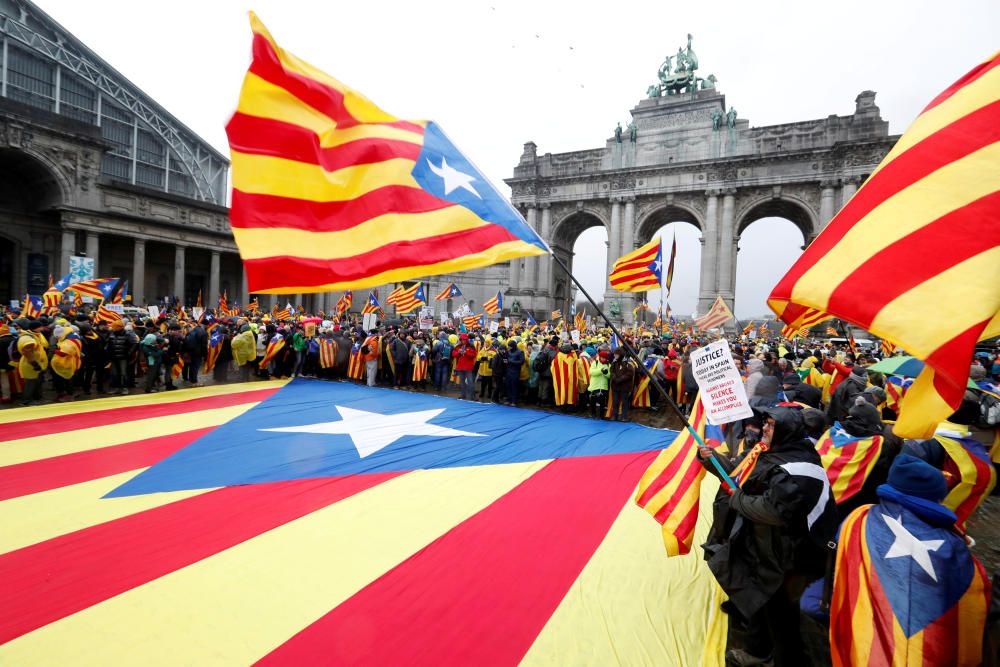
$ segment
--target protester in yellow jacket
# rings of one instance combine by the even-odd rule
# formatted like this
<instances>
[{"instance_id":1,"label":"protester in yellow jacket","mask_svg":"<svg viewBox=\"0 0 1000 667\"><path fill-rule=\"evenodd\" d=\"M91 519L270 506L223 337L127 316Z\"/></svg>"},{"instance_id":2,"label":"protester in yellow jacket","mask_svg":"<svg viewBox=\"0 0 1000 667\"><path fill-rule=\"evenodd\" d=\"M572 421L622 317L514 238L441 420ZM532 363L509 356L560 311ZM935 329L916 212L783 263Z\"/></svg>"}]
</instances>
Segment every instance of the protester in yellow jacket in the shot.
<instances>
[{"instance_id":1,"label":"protester in yellow jacket","mask_svg":"<svg viewBox=\"0 0 1000 667\"><path fill-rule=\"evenodd\" d=\"M24 388L22 392L22 405L35 405L41 400L41 374L48 368L47 341L39 332L42 325L36 320L29 320L22 318L17 321L20 330L17 342L17 350L20 357L18 364L18 371L24 382Z\"/></svg>"}]
</instances>

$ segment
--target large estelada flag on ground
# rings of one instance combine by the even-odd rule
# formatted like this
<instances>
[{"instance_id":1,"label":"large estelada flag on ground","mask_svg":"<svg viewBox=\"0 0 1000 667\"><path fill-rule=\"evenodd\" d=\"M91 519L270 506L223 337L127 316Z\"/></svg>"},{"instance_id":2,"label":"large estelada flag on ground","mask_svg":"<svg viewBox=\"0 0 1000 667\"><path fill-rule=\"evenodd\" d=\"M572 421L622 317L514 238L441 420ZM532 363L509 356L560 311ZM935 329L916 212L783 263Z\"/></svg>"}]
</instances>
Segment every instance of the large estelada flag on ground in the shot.
<instances>
[{"instance_id":1,"label":"large estelada flag on ground","mask_svg":"<svg viewBox=\"0 0 1000 667\"><path fill-rule=\"evenodd\" d=\"M253 13L253 59L242 88L237 110L227 126L232 156L232 230L244 262L249 290L255 293L304 293L376 286L426 276L482 267L520 257L547 254L550 249L521 216L433 122L400 120L380 109L364 96L279 47Z\"/></svg>"},{"instance_id":2,"label":"large estelada flag on ground","mask_svg":"<svg viewBox=\"0 0 1000 667\"><path fill-rule=\"evenodd\" d=\"M866 182L807 249L771 293L768 305L788 324L796 322L807 309L821 311L865 329L901 347L927 363L907 395L894 430L903 437L930 437L936 425L958 407L966 385L975 341L1000 334L1000 52L968 73L932 100Z\"/></svg>"},{"instance_id":3,"label":"large estelada flag on ground","mask_svg":"<svg viewBox=\"0 0 1000 667\"><path fill-rule=\"evenodd\" d=\"M620 291L634 292L651 290L660 286L662 277L662 251L660 237L656 238L632 252L622 256L615 263L609 278L610 285Z\"/></svg>"},{"instance_id":4,"label":"large estelada flag on ground","mask_svg":"<svg viewBox=\"0 0 1000 667\"><path fill-rule=\"evenodd\" d=\"M713 610L714 582L702 559L664 559L659 536L630 497L643 471L675 433L650 428L331 382L296 380L286 385L249 383L0 412L0 664L110 664L268 664L475 665L549 664L722 665L726 615Z\"/></svg>"}]
</instances>

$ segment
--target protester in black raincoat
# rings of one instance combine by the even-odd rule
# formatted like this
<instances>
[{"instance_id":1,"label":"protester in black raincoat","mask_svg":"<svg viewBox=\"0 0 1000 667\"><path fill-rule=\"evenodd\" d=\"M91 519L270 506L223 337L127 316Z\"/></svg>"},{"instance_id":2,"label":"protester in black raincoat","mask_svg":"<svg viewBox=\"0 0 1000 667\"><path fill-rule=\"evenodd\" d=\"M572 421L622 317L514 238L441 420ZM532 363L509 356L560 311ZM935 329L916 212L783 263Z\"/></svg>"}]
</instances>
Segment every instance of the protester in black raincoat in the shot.
<instances>
[{"instance_id":1,"label":"protester in black raincoat","mask_svg":"<svg viewBox=\"0 0 1000 667\"><path fill-rule=\"evenodd\" d=\"M843 421L847 416L848 411L855 403L855 399L864 393L867 386L867 372L865 368L859 365L855 365L846 379L839 383L831 396L830 402L827 412L827 423L831 425L836 421Z\"/></svg>"},{"instance_id":2,"label":"protester in black raincoat","mask_svg":"<svg viewBox=\"0 0 1000 667\"><path fill-rule=\"evenodd\" d=\"M727 610L735 623L745 622L746 649L734 648L727 652L727 661L737 664L757 664L769 655L776 665L806 665L799 628L799 597L807 584L823 575L827 557L821 548L833 538L836 530L835 508L820 457L806 436L800 410L778 407L761 409L765 421L760 443L750 450L731 472L743 481L730 496L724 484L714 504L714 521L704 548L707 564L730 599ZM708 460L712 451L704 447L700 452L702 463L711 473L719 475ZM729 461L721 461L724 467L733 468Z\"/></svg>"}]
</instances>

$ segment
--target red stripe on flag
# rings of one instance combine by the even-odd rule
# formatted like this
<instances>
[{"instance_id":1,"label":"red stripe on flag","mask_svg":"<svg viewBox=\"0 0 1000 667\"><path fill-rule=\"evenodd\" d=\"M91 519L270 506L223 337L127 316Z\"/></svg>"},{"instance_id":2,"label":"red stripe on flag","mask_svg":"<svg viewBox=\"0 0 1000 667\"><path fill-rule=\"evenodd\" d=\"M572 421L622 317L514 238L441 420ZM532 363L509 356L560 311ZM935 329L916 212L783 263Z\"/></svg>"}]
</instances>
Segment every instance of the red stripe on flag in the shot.
<instances>
[{"instance_id":1,"label":"red stripe on flag","mask_svg":"<svg viewBox=\"0 0 1000 667\"><path fill-rule=\"evenodd\" d=\"M281 256L244 260L250 291L256 290L261 285L274 285L274 276L287 276L286 283L302 287L326 285L335 277L338 282L350 282L391 270L455 260L467 255L486 251L497 245L519 239L499 225L490 225L416 240L387 243L372 251L344 258L324 259Z\"/></svg>"},{"instance_id":2,"label":"red stripe on flag","mask_svg":"<svg viewBox=\"0 0 1000 667\"><path fill-rule=\"evenodd\" d=\"M4 606L0 621L0 644L205 558L390 479L401 473L376 474L228 487L77 531L0 556L0 590L4 590Z\"/></svg>"},{"instance_id":3,"label":"red stripe on flag","mask_svg":"<svg viewBox=\"0 0 1000 667\"><path fill-rule=\"evenodd\" d=\"M952 211L879 251L841 282L831 294L828 307L831 312L843 312L850 310L862 328L868 328L885 305L932 277L964 261L1000 244L1000 218L995 214L1000 208L1000 190ZM877 299L866 300L859 298L859 294L871 293L871 284L878 284ZM919 257L919 271L914 271L914 261Z\"/></svg>"},{"instance_id":4,"label":"red stripe on flag","mask_svg":"<svg viewBox=\"0 0 1000 667\"><path fill-rule=\"evenodd\" d=\"M979 64L942 92L929 103L922 113L940 104L952 96L961 88L972 83L993 69L1000 65L1000 52L993 59Z\"/></svg>"},{"instance_id":5,"label":"red stripe on flag","mask_svg":"<svg viewBox=\"0 0 1000 667\"><path fill-rule=\"evenodd\" d=\"M271 119L251 116L237 112L232 118L226 128L231 148L244 153L273 156L321 166L324 170L333 171L350 166L376 163L397 158L416 160L422 149L421 145L413 142L378 138L361 139L333 147L324 148L320 146L318 135L307 128Z\"/></svg>"},{"instance_id":6,"label":"red stripe on flag","mask_svg":"<svg viewBox=\"0 0 1000 667\"><path fill-rule=\"evenodd\" d=\"M798 279L814 264L815 260L825 255L852 229L855 224L888 198L944 166L990 144L1000 141L1000 125L995 121L1000 111L1000 100L982 107L933 134L904 152L872 176L835 217L831 224L812 242L775 289L774 294L778 296L789 294ZM881 279L878 284L889 282Z\"/></svg>"},{"instance_id":7,"label":"red stripe on flag","mask_svg":"<svg viewBox=\"0 0 1000 667\"><path fill-rule=\"evenodd\" d=\"M269 82L283 88L310 106L333 119L337 127L342 129L362 124L349 113L344 104L344 94L335 88L314 79L286 70L280 61L270 42L261 35L255 33L252 46L253 60L249 70ZM423 134L424 127L408 121L370 123L372 124L395 127Z\"/></svg>"},{"instance_id":8,"label":"red stripe on flag","mask_svg":"<svg viewBox=\"0 0 1000 667\"><path fill-rule=\"evenodd\" d=\"M3 425L0 429L0 442L32 437L59 434L69 431L115 424L142 419L175 415L182 415L210 409L224 408L247 403L263 401L281 388L268 388L259 390L240 392L167 403L161 403L94 410L90 412L24 420Z\"/></svg>"},{"instance_id":9,"label":"red stripe on flag","mask_svg":"<svg viewBox=\"0 0 1000 667\"><path fill-rule=\"evenodd\" d=\"M214 429L209 427L102 448L7 466L0 468L0 501L12 498L88 481L150 466L175 452Z\"/></svg>"},{"instance_id":10,"label":"red stripe on flag","mask_svg":"<svg viewBox=\"0 0 1000 667\"><path fill-rule=\"evenodd\" d=\"M461 524L347 600L262 659L261 664L306 664L321 656L332 664L403 665L408 664L466 665L515 664L521 660L609 530L642 473L656 453L646 453L561 459L553 462L482 511Z\"/></svg>"},{"instance_id":11,"label":"red stripe on flag","mask_svg":"<svg viewBox=\"0 0 1000 667\"><path fill-rule=\"evenodd\" d=\"M661 491L678 472L685 459L685 452L678 451L683 448L696 446L692 438L686 431L682 431L668 447L668 451L674 447L675 452L672 458L660 473L652 481L636 501L637 505L644 507L650 502L655 495ZM695 460L695 465L701 465Z\"/></svg>"},{"instance_id":12,"label":"red stripe on flag","mask_svg":"<svg viewBox=\"0 0 1000 667\"><path fill-rule=\"evenodd\" d=\"M868 665L894 665L893 657L895 650L894 624L898 623L894 615L873 563L869 561L865 563L865 571L862 576L866 580L860 583L870 590L859 593L863 595L870 595L872 602L872 618L864 618L857 614L853 614L853 623L856 627L862 624L867 625L873 625L873 638ZM864 526L865 530L858 538L867 540L867 521Z\"/></svg>"},{"instance_id":13,"label":"red stripe on flag","mask_svg":"<svg viewBox=\"0 0 1000 667\"><path fill-rule=\"evenodd\" d=\"M394 185L379 188L347 201L317 202L266 195L244 193L234 189L232 193L231 224L234 228L287 228L321 232L346 230L379 216L391 213L415 214L439 210L456 205L431 195L423 189Z\"/></svg>"}]
</instances>

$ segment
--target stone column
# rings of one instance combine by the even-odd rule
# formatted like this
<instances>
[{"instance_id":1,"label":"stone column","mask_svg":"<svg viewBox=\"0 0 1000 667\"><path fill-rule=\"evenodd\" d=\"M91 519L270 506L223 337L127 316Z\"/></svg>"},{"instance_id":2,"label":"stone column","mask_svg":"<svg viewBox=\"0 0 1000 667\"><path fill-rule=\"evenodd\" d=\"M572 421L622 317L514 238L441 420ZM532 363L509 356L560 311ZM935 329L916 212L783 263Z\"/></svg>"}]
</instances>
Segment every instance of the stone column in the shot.
<instances>
[{"instance_id":1,"label":"stone column","mask_svg":"<svg viewBox=\"0 0 1000 667\"><path fill-rule=\"evenodd\" d=\"M858 187L858 179L854 177L849 178L845 178L842 183L841 192L840 208L843 208L855 193Z\"/></svg>"},{"instance_id":2,"label":"stone column","mask_svg":"<svg viewBox=\"0 0 1000 667\"><path fill-rule=\"evenodd\" d=\"M211 303L213 299L217 298L220 291L220 252L213 250L210 254L210 271L208 293L205 303ZM228 297L235 302L237 299L237 295L231 295Z\"/></svg>"},{"instance_id":3,"label":"stone column","mask_svg":"<svg viewBox=\"0 0 1000 667\"><path fill-rule=\"evenodd\" d=\"M835 181L829 180L823 180L820 184L821 188L820 211L819 215L821 228L825 228L835 214L835 205L836 185Z\"/></svg>"},{"instance_id":4,"label":"stone column","mask_svg":"<svg viewBox=\"0 0 1000 667\"><path fill-rule=\"evenodd\" d=\"M549 296L552 292L552 283L553 261L551 256L539 257L539 269L538 290L542 295ZM544 240L551 245L552 241L551 236L551 209L549 203L544 203L540 205L542 211L541 220L541 235Z\"/></svg>"},{"instance_id":5,"label":"stone column","mask_svg":"<svg viewBox=\"0 0 1000 667\"><path fill-rule=\"evenodd\" d=\"M75 251L76 235L74 230L69 230L63 229L62 234L60 252L60 277L69 273L70 258L74 255Z\"/></svg>"},{"instance_id":6,"label":"stone column","mask_svg":"<svg viewBox=\"0 0 1000 667\"><path fill-rule=\"evenodd\" d=\"M700 275L698 315L704 314L710 307L715 297L715 290L718 265L718 227L717 223L719 190L714 189L706 191L706 214L701 238L702 248Z\"/></svg>"},{"instance_id":7,"label":"stone column","mask_svg":"<svg viewBox=\"0 0 1000 667\"><path fill-rule=\"evenodd\" d=\"M528 257L524 258L525 264L525 274L522 288L534 292L539 290L538 272L540 257ZM538 231L537 210L536 206L528 206L526 214L526 221L533 230Z\"/></svg>"},{"instance_id":8,"label":"stone column","mask_svg":"<svg viewBox=\"0 0 1000 667\"><path fill-rule=\"evenodd\" d=\"M173 296L177 296L183 304L185 297L185 247L181 245L175 245L175 268L174 275ZM210 302L211 296L207 301L202 302Z\"/></svg>"},{"instance_id":9,"label":"stone column","mask_svg":"<svg viewBox=\"0 0 1000 667\"><path fill-rule=\"evenodd\" d=\"M721 219L719 229L720 235L718 268L718 291L726 300L731 301L734 295L734 273L733 266L735 259L735 244L734 240L735 228L734 212L735 198L735 189L725 189L723 193L723 201Z\"/></svg>"},{"instance_id":10,"label":"stone column","mask_svg":"<svg viewBox=\"0 0 1000 667\"><path fill-rule=\"evenodd\" d=\"M517 293L520 291L521 279L521 257L513 258L509 261L508 288L507 292L513 293Z\"/></svg>"},{"instance_id":11,"label":"stone column","mask_svg":"<svg viewBox=\"0 0 1000 667\"><path fill-rule=\"evenodd\" d=\"M609 277L613 268L614 264L619 257L619 252L621 248L621 219L622 207L620 198L611 198L611 215L607 256L607 273ZM608 278L606 289L609 294L615 293Z\"/></svg>"},{"instance_id":12,"label":"stone column","mask_svg":"<svg viewBox=\"0 0 1000 667\"><path fill-rule=\"evenodd\" d=\"M139 238L134 238L133 261L133 271L131 287L131 291L133 298L133 304L139 306L146 304L145 287L144 283L145 275L145 256L146 252L145 239Z\"/></svg>"},{"instance_id":13,"label":"stone column","mask_svg":"<svg viewBox=\"0 0 1000 667\"><path fill-rule=\"evenodd\" d=\"M621 243L621 251L620 255L624 255L635 249L635 196L630 196L625 198L624 212Z\"/></svg>"},{"instance_id":14,"label":"stone column","mask_svg":"<svg viewBox=\"0 0 1000 667\"><path fill-rule=\"evenodd\" d=\"M86 237L86 254L88 258L93 258L94 262L95 278L100 277L101 271L99 263L99 235L95 232L87 232Z\"/></svg>"}]
</instances>

